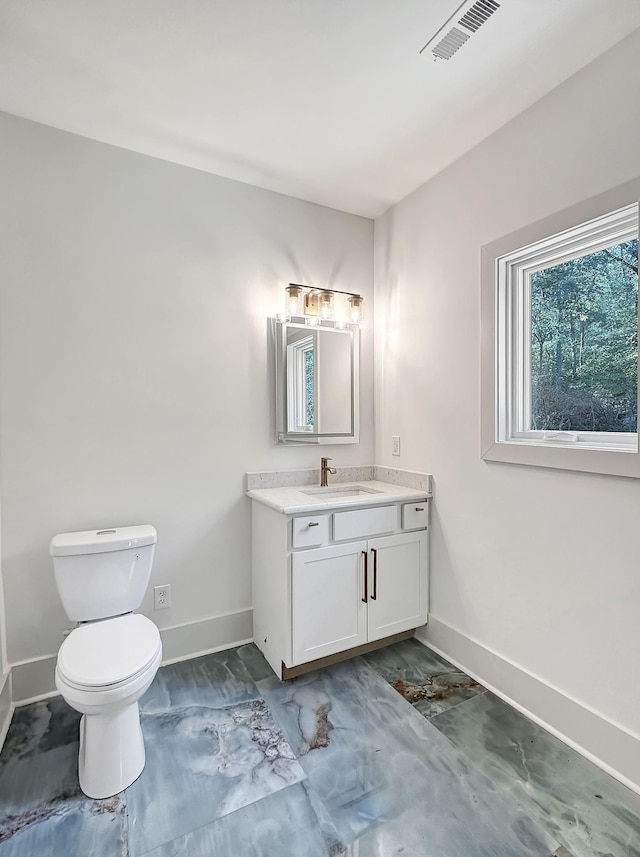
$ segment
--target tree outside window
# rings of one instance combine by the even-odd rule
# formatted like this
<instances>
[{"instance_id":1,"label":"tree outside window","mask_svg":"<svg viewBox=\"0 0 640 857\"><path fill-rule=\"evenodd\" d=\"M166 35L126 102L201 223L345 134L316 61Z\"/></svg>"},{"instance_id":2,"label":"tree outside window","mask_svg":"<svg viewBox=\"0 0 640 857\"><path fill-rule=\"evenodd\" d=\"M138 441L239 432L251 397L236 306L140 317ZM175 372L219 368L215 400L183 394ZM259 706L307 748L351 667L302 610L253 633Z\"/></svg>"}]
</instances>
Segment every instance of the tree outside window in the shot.
<instances>
[{"instance_id":1,"label":"tree outside window","mask_svg":"<svg viewBox=\"0 0 640 857\"><path fill-rule=\"evenodd\" d=\"M531 351L531 430L583 432L637 432L638 320L638 242L637 238L532 273L530 277Z\"/></svg>"}]
</instances>

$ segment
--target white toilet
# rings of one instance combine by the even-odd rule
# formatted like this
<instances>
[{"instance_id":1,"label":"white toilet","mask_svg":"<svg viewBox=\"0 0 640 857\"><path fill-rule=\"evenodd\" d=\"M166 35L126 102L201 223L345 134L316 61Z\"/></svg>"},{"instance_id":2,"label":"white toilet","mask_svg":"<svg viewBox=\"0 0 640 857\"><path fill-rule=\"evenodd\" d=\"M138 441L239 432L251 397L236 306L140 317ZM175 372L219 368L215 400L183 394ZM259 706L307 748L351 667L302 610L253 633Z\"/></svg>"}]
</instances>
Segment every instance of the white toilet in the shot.
<instances>
[{"instance_id":1,"label":"white toilet","mask_svg":"<svg viewBox=\"0 0 640 857\"><path fill-rule=\"evenodd\" d=\"M70 633L59 650L55 675L56 687L70 706L83 714L80 725L79 778L82 791L91 798L106 798L118 793L135 781L145 766L145 753L139 715L138 700L151 684L161 662L162 648L158 627L146 617L132 612L140 606L149 581L157 534L153 525L136 526L56 535L50 544L57 587L68 618L81 624Z\"/></svg>"}]
</instances>

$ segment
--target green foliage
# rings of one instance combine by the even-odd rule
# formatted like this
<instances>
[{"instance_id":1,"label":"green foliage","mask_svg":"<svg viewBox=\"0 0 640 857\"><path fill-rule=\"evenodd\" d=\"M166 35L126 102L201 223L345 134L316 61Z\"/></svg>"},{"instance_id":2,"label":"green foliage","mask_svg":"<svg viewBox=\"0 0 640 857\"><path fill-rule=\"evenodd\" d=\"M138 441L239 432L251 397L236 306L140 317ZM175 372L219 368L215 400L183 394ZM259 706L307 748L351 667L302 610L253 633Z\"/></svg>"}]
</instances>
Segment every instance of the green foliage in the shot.
<instances>
[{"instance_id":1,"label":"green foliage","mask_svg":"<svg viewBox=\"0 0 640 857\"><path fill-rule=\"evenodd\" d=\"M638 240L634 239L540 271L531 276L531 311L532 429L544 430L637 432L638 299Z\"/></svg>"},{"instance_id":2,"label":"green foliage","mask_svg":"<svg viewBox=\"0 0 640 857\"><path fill-rule=\"evenodd\" d=\"M310 426L314 426L314 353L313 348L309 348L304 354L305 364L305 425Z\"/></svg>"}]
</instances>

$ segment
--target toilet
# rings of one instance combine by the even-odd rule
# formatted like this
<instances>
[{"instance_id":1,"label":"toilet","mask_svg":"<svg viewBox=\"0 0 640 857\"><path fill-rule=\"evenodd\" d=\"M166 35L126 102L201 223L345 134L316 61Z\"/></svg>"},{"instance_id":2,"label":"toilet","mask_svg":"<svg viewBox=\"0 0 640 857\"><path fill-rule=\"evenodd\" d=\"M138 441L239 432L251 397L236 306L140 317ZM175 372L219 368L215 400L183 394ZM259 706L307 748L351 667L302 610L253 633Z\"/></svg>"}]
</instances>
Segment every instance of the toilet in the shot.
<instances>
[{"instance_id":1,"label":"toilet","mask_svg":"<svg viewBox=\"0 0 640 857\"><path fill-rule=\"evenodd\" d=\"M115 795L133 783L144 769L145 753L139 713L138 701L152 683L162 658L162 647L158 627L143 615L132 612L140 606L149 582L157 535L153 525L137 526L59 534L49 543L57 588L69 619L80 624L66 637L58 653L55 677L56 687L68 704L83 715L80 724L79 773L80 788L88 797L101 799Z\"/></svg>"}]
</instances>

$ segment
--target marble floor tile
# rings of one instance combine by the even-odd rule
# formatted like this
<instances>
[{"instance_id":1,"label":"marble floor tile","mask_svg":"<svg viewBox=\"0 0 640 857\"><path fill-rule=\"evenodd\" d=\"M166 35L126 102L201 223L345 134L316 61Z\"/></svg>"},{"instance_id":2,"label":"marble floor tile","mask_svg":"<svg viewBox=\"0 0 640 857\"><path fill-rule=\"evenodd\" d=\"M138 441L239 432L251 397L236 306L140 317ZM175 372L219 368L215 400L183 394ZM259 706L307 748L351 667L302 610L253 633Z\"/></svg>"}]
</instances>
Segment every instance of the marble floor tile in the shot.
<instances>
[{"instance_id":1,"label":"marble floor tile","mask_svg":"<svg viewBox=\"0 0 640 857\"><path fill-rule=\"evenodd\" d=\"M17 728L22 733L23 741L14 734L0 761L0 857L58 857L62 855L95 855L99 857L110 857L126 853L126 803L123 794L108 801L93 801L80 792L77 776L78 743L65 740L58 746L39 752L34 746L37 740L21 730L25 721L19 717ZM42 729L45 719L39 709L35 714L36 735L40 732L38 746L70 737L65 733L64 716L59 724Z\"/></svg>"},{"instance_id":2,"label":"marble floor tile","mask_svg":"<svg viewBox=\"0 0 640 857\"><path fill-rule=\"evenodd\" d=\"M310 799L305 784L296 784L221 818L214 823L190 832L148 853L145 857L212 857L217 854L223 857L337 857L348 853L332 835L326 835Z\"/></svg>"},{"instance_id":3,"label":"marble floor tile","mask_svg":"<svg viewBox=\"0 0 640 857\"><path fill-rule=\"evenodd\" d=\"M379 674L360 658L282 684L275 677L257 683L307 775L309 788L315 792L328 809L342 846L354 847L358 842L358 854L391 855L403 853L437 857L484 855L495 857L548 857L559 844L497 793L492 781L476 769L442 734L400 697ZM417 850L401 851L408 839L414 842Z\"/></svg>"},{"instance_id":4,"label":"marble floor tile","mask_svg":"<svg viewBox=\"0 0 640 857\"><path fill-rule=\"evenodd\" d=\"M232 649L168 665L160 668L151 686L140 701L140 709L142 713L158 713L172 709L195 705L218 708L256 699L259 695L253 678L239 655L239 649Z\"/></svg>"},{"instance_id":5,"label":"marble floor tile","mask_svg":"<svg viewBox=\"0 0 640 857\"><path fill-rule=\"evenodd\" d=\"M80 799L80 791L77 776L77 765L78 743L70 743L43 753L34 754L22 759L14 755L2 765L0 771L0 839L5 839L32 822L46 818L62 807Z\"/></svg>"},{"instance_id":6,"label":"marble floor tile","mask_svg":"<svg viewBox=\"0 0 640 857\"><path fill-rule=\"evenodd\" d=\"M146 766L142 776L126 791L129 817L129 844L131 855L135 857L250 804L303 779L305 775L282 733L278 728L261 698L221 708L200 706L172 707L170 711L143 715L142 724L147 754Z\"/></svg>"},{"instance_id":7,"label":"marble floor tile","mask_svg":"<svg viewBox=\"0 0 640 857\"><path fill-rule=\"evenodd\" d=\"M255 644L251 643L237 648L238 656L255 682L274 676L274 672L262 653Z\"/></svg>"},{"instance_id":8,"label":"marble floor tile","mask_svg":"<svg viewBox=\"0 0 640 857\"><path fill-rule=\"evenodd\" d=\"M484 690L465 682L464 675L414 640L287 682L280 682L253 644L162 668L142 704L147 764L141 776L125 793L104 801L93 801L81 794L77 779L78 715L59 698L17 709L0 758L0 857L271 857L581 857L640 857L640 798Z\"/></svg>"},{"instance_id":9,"label":"marble floor tile","mask_svg":"<svg viewBox=\"0 0 640 857\"><path fill-rule=\"evenodd\" d=\"M0 756L0 766L11 758L23 758L63 746L70 743L77 743L79 739L79 730L80 714L72 709L60 696L16 709Z\"/></svg>"},{"instance_id":10,"label":"marble floor tile","mask_svg":"<svg viewBox=\"0 0 640 857\"><path fill-rule=\"evenodd\" d=\"M119 795L107 801L77 801L59 807L41 821L34 821L16 832L11 838L0 842L0 857L127 857L126 818L126 808L123 796Z\"/></svg>"},{"instance_id":11,"label":"marble floor tile","mask_svg":"<svg viewBox=\"0 0 640 857\"><path fill-rule=\"evenodd\" d=\"M576 752L492 694L488 693L438 715L431 722L491 778L497 791L507 796L529 816L546 829L568 850L570 857L640 857L640 797L609 776Z\"/></svg>"},{"instance_id":12,"label":"marble floor tile","mask_svg":"<svg viewBox=\"0 0 640 857\"><path fill-rule=\"evenodd\" d=\"M382 648L363 656L369 664L381 675L409 702L426 717L432 717L465 700L486 692L483 687L460 670L415 639L411 638L392 646Z\"/></svg>"}]
</instances>

